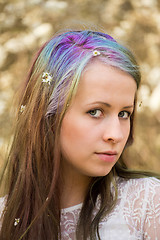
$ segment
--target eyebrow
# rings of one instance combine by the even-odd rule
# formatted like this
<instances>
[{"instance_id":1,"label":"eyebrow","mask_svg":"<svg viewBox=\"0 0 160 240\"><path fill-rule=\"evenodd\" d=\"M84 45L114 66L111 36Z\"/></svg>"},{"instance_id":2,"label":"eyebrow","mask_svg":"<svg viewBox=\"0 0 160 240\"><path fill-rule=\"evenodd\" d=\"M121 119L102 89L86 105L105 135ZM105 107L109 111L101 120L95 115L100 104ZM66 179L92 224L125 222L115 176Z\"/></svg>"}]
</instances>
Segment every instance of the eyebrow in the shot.
<instances>
[{"instance_id":1,"label":"eyebrow","mask_svg":"<svg viewBox=\"0 0 160 240\"><path fill-rule=\"evenodd\" d=\"M103 102L94 102L90 104L87 105L96 104L101 104L106 106L110 108L112 107L109 103ZM131 105L123 107L123 109L134 108L134 105Z\"/></svg>"}]
</instances>

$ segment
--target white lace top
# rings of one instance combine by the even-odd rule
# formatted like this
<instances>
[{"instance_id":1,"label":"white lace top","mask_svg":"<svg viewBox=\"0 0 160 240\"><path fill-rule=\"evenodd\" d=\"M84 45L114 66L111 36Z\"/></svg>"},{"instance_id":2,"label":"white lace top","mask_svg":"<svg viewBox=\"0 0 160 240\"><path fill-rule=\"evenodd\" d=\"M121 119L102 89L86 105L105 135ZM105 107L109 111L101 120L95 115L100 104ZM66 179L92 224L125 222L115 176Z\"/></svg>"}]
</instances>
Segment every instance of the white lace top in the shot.
<instances>
[{"instance_id":1,"label":"white lace top","mask_svg":"<svg viewBox=\"0 0 160 240\"><path fill-rule=\"evenodd\" d=\"M146 178L125 180L119 177L118 182L118 200L116 205L112 212L108 215L104 217L100 224L100 234L101 240L160 240L160 181L154 178ZM80 204L75 206L67 208L61 210L61 220L62 240L75 240L75 231L77 222L82 205ZM3 212L5 199L0 197L0 212ZM97 209L95 209L94 214L96 213ZM98 209L98 203L97 206Z\"/></svg>"},{"instance_id":2,"label":"white lace top","mask_svg":"<svg viewBox=\"0 0 160 240\"><path fill-rule=\"evenodd\" d=\"M112 212L108 215L104 217L100 224L100 234L101 240L160 240L160 181L154 178L131 179L127 181L119 177L118 184L118 200L116 205ZM75 206L63 209L61 214L62 218L61 222L62 234L62 240L75 240L75 229L79 214L82 204L80 204ZM96 214L96 208L95 211Z\"/></svg>"}]
</instances>

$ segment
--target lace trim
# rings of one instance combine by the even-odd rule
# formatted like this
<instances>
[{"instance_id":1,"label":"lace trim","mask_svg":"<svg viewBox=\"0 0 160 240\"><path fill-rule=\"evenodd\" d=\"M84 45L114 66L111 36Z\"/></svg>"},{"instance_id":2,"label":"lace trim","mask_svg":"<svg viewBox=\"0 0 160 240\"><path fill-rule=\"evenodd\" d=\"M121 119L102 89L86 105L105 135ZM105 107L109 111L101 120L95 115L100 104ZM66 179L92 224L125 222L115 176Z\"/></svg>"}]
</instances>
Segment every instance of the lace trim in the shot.
<instances>
[{"instance_id":1,"label":"lace trim","mask_svg":"<svg viewBox=\"0 0 160 240\"><path fill-rule=\"evenodd\" d=\"M82 204L84 203L81 203L70 207L61 209L61 213L63 214L64 213L70 212L75 210L80 209L82 208Z\"/></svg>"}]
</instances>

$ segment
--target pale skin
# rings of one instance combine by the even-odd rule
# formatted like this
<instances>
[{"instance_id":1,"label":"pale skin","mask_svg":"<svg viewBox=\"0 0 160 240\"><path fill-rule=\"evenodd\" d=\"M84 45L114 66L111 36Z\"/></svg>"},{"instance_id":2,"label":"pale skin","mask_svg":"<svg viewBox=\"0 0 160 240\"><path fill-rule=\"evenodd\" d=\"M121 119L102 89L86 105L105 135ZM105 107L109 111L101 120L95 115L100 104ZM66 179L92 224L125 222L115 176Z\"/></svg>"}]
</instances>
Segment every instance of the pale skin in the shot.
<instances>
[{"instance_id":1,"label":"pale skin","mask_svg":"<svg viewBox=\"0 0 160 240\"><path fill-rule=\"evenodd\" d=\"M135 80L128 74L118 69L109 66L99 61L95 61L87 67L86 71L82 74L76 95L73 99L71 104L63 119L60 134L60 142L63 159L62 160L62 172L64 180L64 184L62 189L61 202L61 207L64 208L72 206L81 203L84 199L85 193L92 177L107 175L118 160L126 144L130 130L130 115L132 114L134 107L134 101L137 88Z\"/></svg>"}]
</instances>

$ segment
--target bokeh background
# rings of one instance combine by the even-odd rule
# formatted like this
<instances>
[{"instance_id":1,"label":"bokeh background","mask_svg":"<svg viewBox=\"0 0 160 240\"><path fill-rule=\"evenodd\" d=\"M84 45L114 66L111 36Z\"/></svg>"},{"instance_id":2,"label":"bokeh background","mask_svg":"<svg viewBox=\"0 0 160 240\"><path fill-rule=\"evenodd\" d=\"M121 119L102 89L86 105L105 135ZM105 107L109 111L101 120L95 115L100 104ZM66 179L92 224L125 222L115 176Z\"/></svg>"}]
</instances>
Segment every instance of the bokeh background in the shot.
<instances>
[{"instance_id":1,"label":"bokeh background","mask_svg":"<svg viewBox=\"0 0 160 240\"><path fill-rule=\"evenodd\" d=\"M153 170L160 173L160 0L66 0L62 1L50 0L0 0L0 168L2 169L6 154L6 150L12 136L12 130L14 115L12 108L16 93L20 84L26 75L32 58L37 49L56 32L63 29L86 28L90 28L107 32L120 41L132 49L138 60L141 67L142 77L142 82L138 99L138 112L136 120L135 139L134 145L128 150L127 157L127 162L128 166L133 168Z\"/></svg>"}]
</instances>

